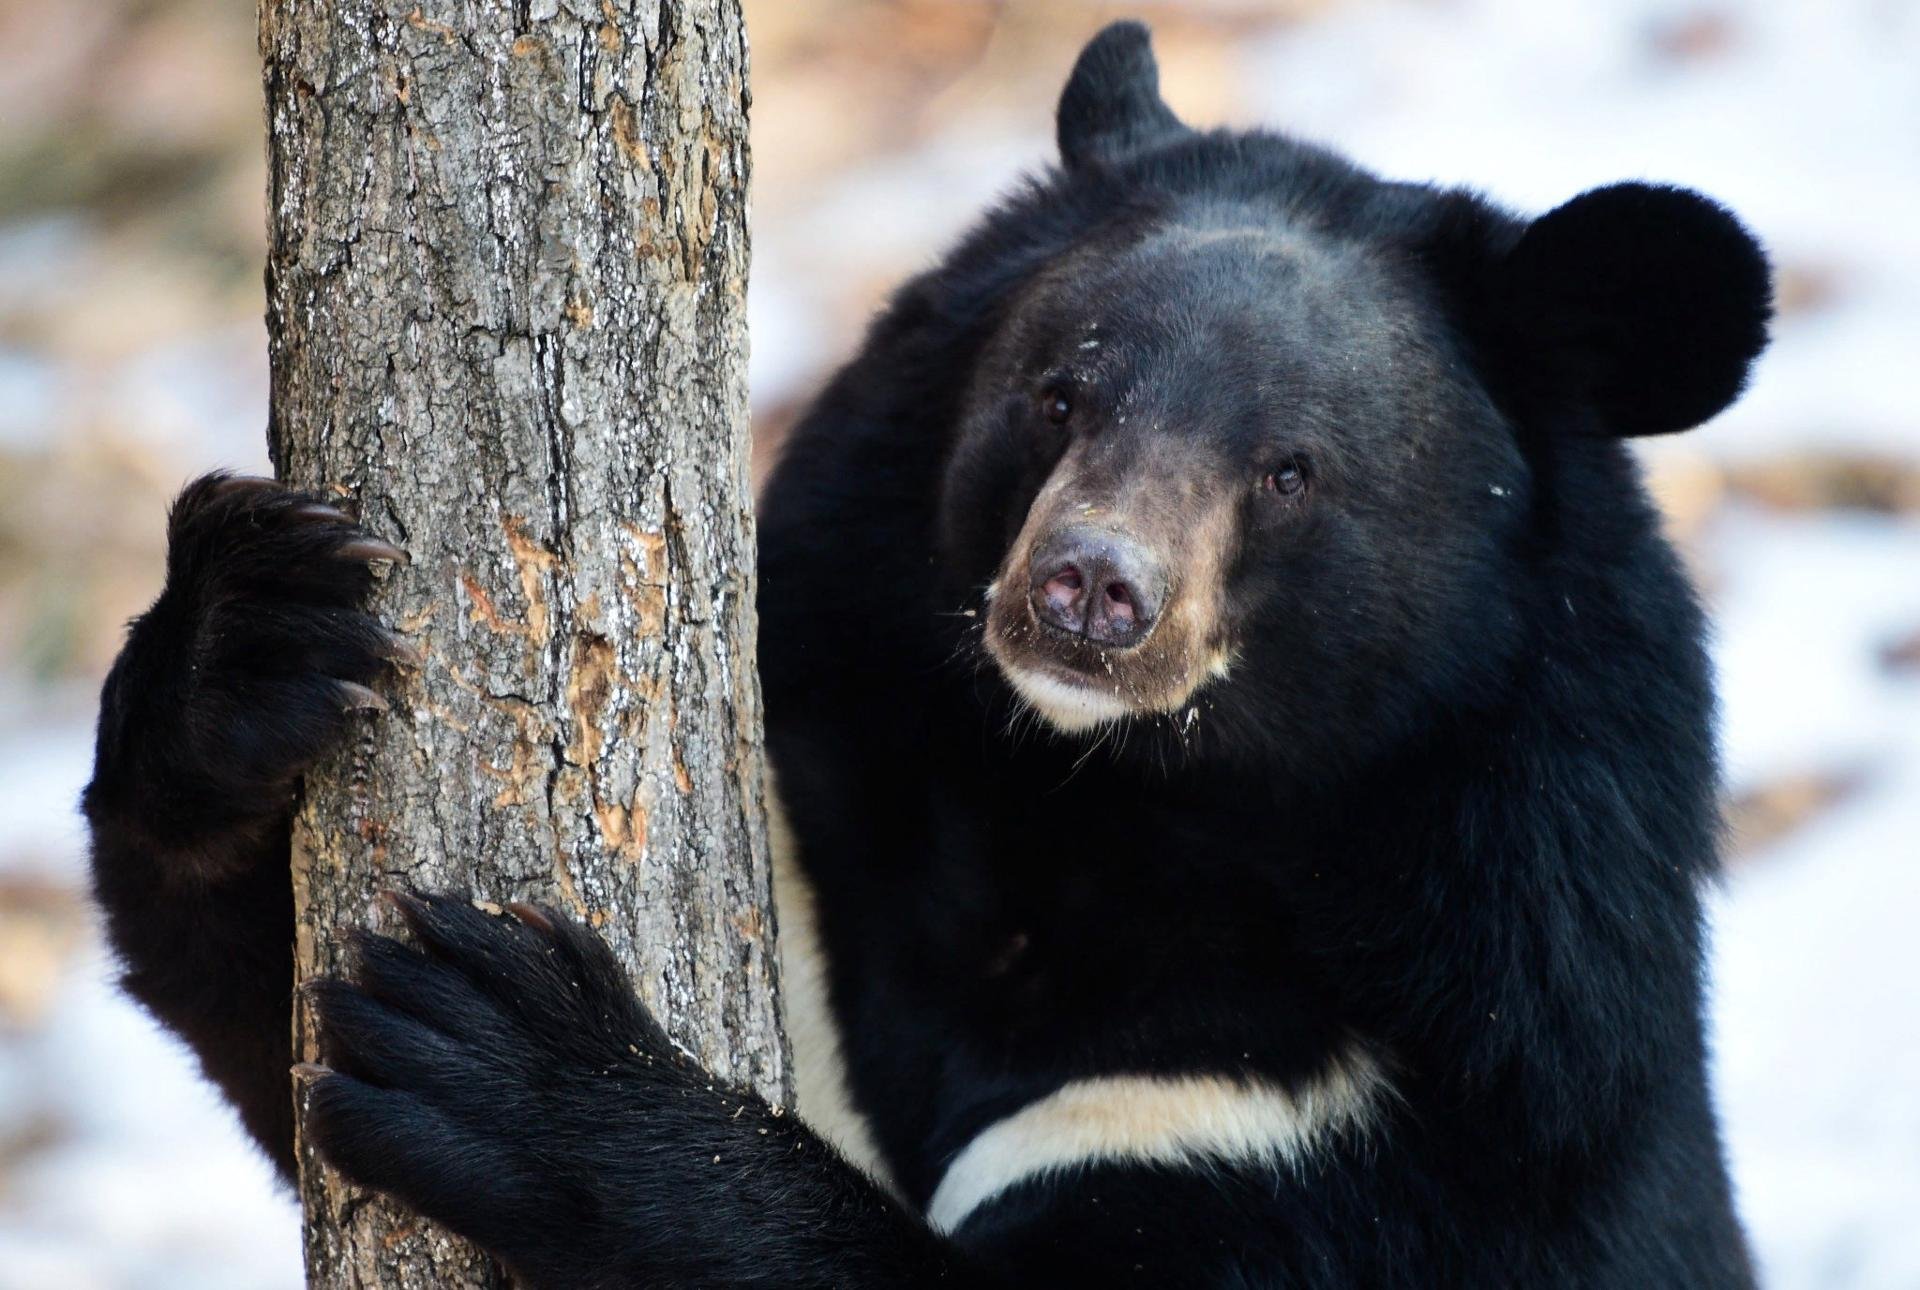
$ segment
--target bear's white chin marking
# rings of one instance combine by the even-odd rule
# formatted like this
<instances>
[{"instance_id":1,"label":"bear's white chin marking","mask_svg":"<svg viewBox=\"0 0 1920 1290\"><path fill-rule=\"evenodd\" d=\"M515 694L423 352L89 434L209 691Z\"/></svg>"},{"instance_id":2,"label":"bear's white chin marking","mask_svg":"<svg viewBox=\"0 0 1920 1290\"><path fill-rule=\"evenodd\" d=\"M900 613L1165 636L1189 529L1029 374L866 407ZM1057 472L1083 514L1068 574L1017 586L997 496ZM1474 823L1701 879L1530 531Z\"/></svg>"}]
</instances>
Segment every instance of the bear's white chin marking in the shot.
<instances>
[{"instance_id":1,"label":"bear's white chin marking","mask_svg":"<svg viewBox=\"0 0 1920 1290\"><path fill-rule=\"evenodd\" d=\"M927 1219L938 1232L953 1233L979 1206L1021 1182L1103 1163L1136 1163L1183 1168L1238 1165L1296 1167L1332 1135L1343 1130L1364 1130L1380 1101L1392 1091L1379 1064L1357 1044L1334 1056L1318 1075L1294 1087L1218 1075L1101 1077L1074 1081L987 1127L956 1156L941 1179L928 1206Z\"/></svg>"},{"instance_id":2,"label":"bear's white chin marking","mask_svg":"<svg viewBox=\"0 0 1920 1290\"><path fill-rule=\"evenodd\" d=\"M1089 687L1066 682L1037 671L1002 665L1002 671L1018 694L1044 719L1058 730L1068 733L1082 733L1133 715L1134 709L1117 696Z\"/></svg>"}]
</instances>

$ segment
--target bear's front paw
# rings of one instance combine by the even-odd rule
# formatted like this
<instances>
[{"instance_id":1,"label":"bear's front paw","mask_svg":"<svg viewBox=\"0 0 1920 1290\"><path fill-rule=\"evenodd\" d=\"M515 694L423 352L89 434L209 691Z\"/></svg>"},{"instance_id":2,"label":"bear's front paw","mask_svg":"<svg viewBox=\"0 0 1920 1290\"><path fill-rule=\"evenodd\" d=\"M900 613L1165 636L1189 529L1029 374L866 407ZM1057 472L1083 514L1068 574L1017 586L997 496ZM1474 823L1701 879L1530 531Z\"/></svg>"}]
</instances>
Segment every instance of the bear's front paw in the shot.
<instances>
[{"instance_id":1,"label":"bear's front paw","mask_svg":"<svg viewBox=\"0 0 1920 1290\"><path fill-rule=\"evenodd\" d=\"M358 935L356 976L310 984L326 1067L306 1067L305 1130L322 1155L352 1181L387 1194L480 1244L537 1284L577 1284L587 1267L616 1256L595 1247L595 1234L630 1252L635 1238L621 1232L620 1210L665 1176L643 1166L670 1119L660 1112L698 1094L702 1104L716 1099L700 1070L680 1056L634 994L619 963L595 935L552 911L518 904L493 914L459 898L394 896L419 948L379 935Z\"/></svg>"},{"instance_id":2,"label":"bear's front paw","mask_svg":"<svg viewBox=\"0 0 1920 1290\"><path fill-rule=\"evenodd\" d=\"M152 608L135 622L103 692L99 754L86 805L92 818L135 829L183 854L209 859L226 853L206 842L235 828L285 816L297 777L342 738L353 711L386 706L372 687L391 663L415 661L415 652L362 609L375 582L374 566L404 562L404 552L362 528L328 502L263 479L214 474L190 483L170 509L166 587Z\"/></svg>"}]
</instances>

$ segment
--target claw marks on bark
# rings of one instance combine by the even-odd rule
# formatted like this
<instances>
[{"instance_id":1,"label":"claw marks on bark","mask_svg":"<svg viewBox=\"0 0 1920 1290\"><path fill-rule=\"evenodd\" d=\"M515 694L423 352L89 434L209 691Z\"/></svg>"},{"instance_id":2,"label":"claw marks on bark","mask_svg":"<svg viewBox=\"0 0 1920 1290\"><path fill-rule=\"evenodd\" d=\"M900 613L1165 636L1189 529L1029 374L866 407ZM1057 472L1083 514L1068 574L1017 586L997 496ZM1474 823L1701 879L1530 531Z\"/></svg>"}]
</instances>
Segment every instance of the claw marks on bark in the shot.
<instances>
[{"instance_id":1,"label":"claw marks on bark","mask_svg":"<svg viewBox=\"0 0 1920 1290\"><path fill-rule=\"evenodd\" d=\"M304 977L337 965L333 928L368 921L372 892L389 886L469 887L491 898L553 900L596 925L629 964L654 1011L701 1060L786 1102L787 1061L777 1021L762 807L745 406L746 50L737 0L535 0L487 7L435 0L262 0L261 27L271 153L268 314L273 383L270 445L282 477L338 492L414 558L385 585L378 608L422 651L350 754L311 777L298 825L299 966ZM308 1170L312 1284L486 1284L485 1264L429 1230L343 1195L321 1170Z\"/></svg>"}]
</instances>

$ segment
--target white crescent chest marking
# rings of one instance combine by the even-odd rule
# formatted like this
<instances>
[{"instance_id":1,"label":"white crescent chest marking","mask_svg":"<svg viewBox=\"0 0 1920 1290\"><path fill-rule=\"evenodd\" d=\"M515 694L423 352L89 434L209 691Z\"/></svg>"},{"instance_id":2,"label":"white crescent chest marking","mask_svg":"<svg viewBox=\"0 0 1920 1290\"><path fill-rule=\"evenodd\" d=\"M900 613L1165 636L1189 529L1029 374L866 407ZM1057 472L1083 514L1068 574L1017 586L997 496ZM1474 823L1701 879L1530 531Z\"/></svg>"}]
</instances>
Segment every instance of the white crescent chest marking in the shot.
<instances>
[{"instance_id":1,"label":"white crescent chest marking","mask_svg":"<svg viewBox=\"0 0 1920 1290\"><path fill-rule=\"evenodd\" d=\"M1075 1081L983 1129L950 1163L928 1206L927 1219L938 1232L952 1233L983 1203L1021 1182L1101 1163L1134 1162L1196 1168L1234 1164L1296 1167L1338 1130L1365 1128L1381 1098L1392 1092L1377 1062L1356 1044L1334 1058L1320 1074L1292 1089L1272 1083L1210 1075L1101 1077Z\"/></svg>"},{"instance_id":2,"label":"white crescent chest marking","mask_svg":"<svg viewBox=\"0 0 1920 1290\"><path fill-rule=\"evenodd\" d=\"M1199 1168L1214 1164L1297 1164L1340 1129L1365 1129L1377 1105L1393 1092L1376 1060L1356 1044L1331 1060L1324 1071L1296 1088L1208 1075L1176 1077L1114 1076L1076 1081L988 1126L951 1161L928 1207L928 1222L942 1233L954 1231L984 1202L1023 1181L1105 1162L1134 1161ZM865 1118L853 1104L826 988L826 965L815 922L814 891L797 863L794 844L770 772L767 795L786 1026L793 1053L797 1111L810 1127L889 1190L895 1190Z\"/></svg>"}]
</instances>

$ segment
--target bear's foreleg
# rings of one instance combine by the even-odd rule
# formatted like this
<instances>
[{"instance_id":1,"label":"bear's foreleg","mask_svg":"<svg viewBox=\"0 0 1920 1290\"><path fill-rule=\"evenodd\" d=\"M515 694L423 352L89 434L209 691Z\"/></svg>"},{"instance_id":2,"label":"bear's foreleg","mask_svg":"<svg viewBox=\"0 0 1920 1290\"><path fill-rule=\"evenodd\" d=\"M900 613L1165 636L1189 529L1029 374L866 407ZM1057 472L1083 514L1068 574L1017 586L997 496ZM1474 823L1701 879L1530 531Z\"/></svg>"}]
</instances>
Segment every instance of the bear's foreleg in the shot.
<instances>
[{"instance_id":1,"label":"bear's foreleg","mask_svg":"<svg viewBox=\"0 0 1920 1290\"><path fill-rule=\"evenodd\" d=\"M635 995L622 968L598 937L553 911L512 905L512 916L490 914L457 897L395 897L419 947L362 933L355 978L323 980L312 987L328 1066L309 1069L304 1126L327 1159L354 1182L386 1193L490 1250L530 1286L570 1287L641 1284L890 1286L966 1282L953 1249L790 1114L717 1081L676 1047Z\"/></svg>"},{"instance_id":2,"label":"bear's foreleg","mask_svg":"<svg viewBox=\"0 0 1920 1290\"><path fill-rule=\"evenodd\" d=\"M170 509L165 590L136 622L103 688L93 777L82 802L91 830L93 884L128 992L186 1040L284 1175L292 1173L292 1124L289 1079L293 914L289 870L289 817L298 776L348 731L355 710L381 705L370 686L405 649L361 608L375 580L369 563L398 561L403 555L318 498L259 479L212 474L190 483Z\"/></svg>"}]
</instances>

